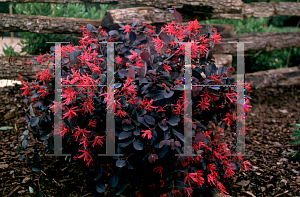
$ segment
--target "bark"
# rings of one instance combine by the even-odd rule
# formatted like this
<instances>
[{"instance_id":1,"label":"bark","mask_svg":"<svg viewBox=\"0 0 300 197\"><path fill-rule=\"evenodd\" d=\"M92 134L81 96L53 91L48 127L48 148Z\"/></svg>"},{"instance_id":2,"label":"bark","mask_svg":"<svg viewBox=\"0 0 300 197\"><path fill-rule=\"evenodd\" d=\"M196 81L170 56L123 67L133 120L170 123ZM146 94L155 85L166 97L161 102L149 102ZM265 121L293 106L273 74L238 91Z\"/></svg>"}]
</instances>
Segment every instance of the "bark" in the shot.
<instances>
[{"instance_id":1,"label":"bark","mask_svg":"<svg viewBox=\"0 0 300 197\"><path fill-rule=\"evenodd\" d=\"M39 16L29 15L12 15L0 13L0 32L22 32L45 33L71 34L73 33L82 35L80 27L82 27L88 24L91 24L95 26L99 27L101 23L101 20L87 19L74 18L54 17Z\"/></svg>"},{"instance_id":2,"label":"bark","mask_svg":"<svg viewBox=\"0 0 300 197\"><path fill-rule=\"evenodd\" d=\"M286 86L295 85L300 85L300 67L291 67L289 68L284 68L276 69L265 71L261 71L254 73L249 73L245 74L245 83L251 83L251 85L250 85L252 89L258 89L268 87Z\"/></svg>"},{"instance_id":3,"label":"bark","mask_svg":"<svg viewBox=\"0 0 300 197\"><path fill-rule=\"evenodd\" d=\"M174 15L168 11L159 12L159 9L153 8L142 7L140 8L133 8L117 10L111 10L107 11L103 19L104 20L96 19L89 19L69 18L57 17L57 18L42 16L13 15L5 14L0 13L0 32L25 32L42 33L75 34L82 35L80 27L86 26L87 24L91 24L96 27L102 26L104 30L108 31L114 29L118 30L120 28L118 24L126 25L127 23L132 24L137 17L141 21L151 24L156 26L158 31L165 24L170 23L175 20ZM228 38L234 35L234 25L213 25L213 27L217 29L219 34L224 37ZM202 29L200 29L200 33L204 30L207 25L202 25ZM188 23L182 23L183 25Z\"/></svg>"},{"instance_id":4,"label":"bark","mask_svg":"<svg viewBox=\"0 0 300 197\"><path fill-rule=\"evenodd\" d=\"M0 2L28 3L33 3L37 2L42 3L83 3L87 4L96 3L109 4L116 3L116 1L118 5L123 5L142 6L153 7L163 9L170 8L174 5L176 7L178 12L184 15L183 18L185 19L194 16L194 19L202 20L213 19L245 19L251 17L266 17L289 16L300 16L300 2L269 2L271 3L263 2L259 2L245 3L241 0L192 0L187 1L177 0L170 1L162 0L139 0L138 2L134 0L123 0L119 1L115 0L114 1L110 0L0 0Z\"/></svg>"},{"instance_id":5,"label":"bark","mask_svg":"<svg viewBox=\"0 0 300 197\"><path fill-rule=\"evenodd\" d=\"M16 56L12 57L4 56L5 57L0 57L0 79L9 79L13 80L14 79L18 79L18 74L19 74L29 79L35 79L36 73L40 71L48 69L53 63L51 62L45 62L43 66L39 64L32 62L32 64L29 69L25 63L38 56Z\"/></svg>"},{"instance_id":6,"label":"bark","mask_svg":"<svg viewBox=\"0 0 300 197\"><path fill-rule=\"evenodd\" d=\"M36 73L43 70L47 69L51 67L52 68L53 63L48 61L43 64L46 64L42 66L32 61L32 65L28 69L26 63L27 62L38 56L20 56L10 57L4 56L6 57L0 57L0 79L17 79L19 74L29 79L35 79ZM215 55L214 55L216 63L216 66L220 67L224 65L226 67L231 66L232 64L232 56L230 55L217 54Z\"/></svg>"},{"instance_id":7,"label":"bark","mask_svg":"<svg viewBox=\"0 0 300 197\"><path fill-rule=\"evenodd\" d=\"M254 50L271 51L285 48L294 47L300 47L300 31L296 32L292 32L276 33L271 32L265 33L240 34L235 35L231 38L223 38L221 39L221 43L216 43L215 47L212 51L216 53L217 54L221 54L236 53L237 51L237 44L235 43L227 43L230 42L254 42L252 43L245 43L244 46L244 51Z\"/></svg>"}]
</instances>

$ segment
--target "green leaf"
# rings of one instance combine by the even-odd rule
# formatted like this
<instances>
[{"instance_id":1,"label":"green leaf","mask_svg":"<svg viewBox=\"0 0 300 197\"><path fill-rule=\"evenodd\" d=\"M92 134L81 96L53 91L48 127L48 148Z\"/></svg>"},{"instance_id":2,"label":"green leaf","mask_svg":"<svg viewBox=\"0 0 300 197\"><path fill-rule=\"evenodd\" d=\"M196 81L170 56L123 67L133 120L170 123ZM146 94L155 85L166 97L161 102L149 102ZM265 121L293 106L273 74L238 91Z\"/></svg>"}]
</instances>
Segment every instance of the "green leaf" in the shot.
<instances>
[{"instance_id":1,"label":"green leaf","mask_svg":"<svg viewBox=\"0 0 300 197\"><path fill-rule=\"evenodd\" d=\"M40 197L42 197L43 196L41 191L39 191L37 196Z\"/></svg>"},{"instance_id":2,"label":"green leaf","mask_svg":"<svg viewBox=\"0 0 300 197\"><path fill-rule=\"evenodd\" d=\"M300 124L296 124L298 123L294 124L290 124L290 126L296 126L300 128Z\"/></svg>"},{"instance_id":3,"label":"green leaf","mask_svg":"<svg viewBox=\"0 0 300 197\"><path fill-rule=\"evenodd\" d=\"M300 138L290 141L290 144L296 144L300 142Z\"/></svg>"},{"instance_id":4,"label":"green leaf","mask_svg":"<svg viewBox=\"0 0 300 197\"><path fill-rule=\"evenodd\" d=\"M26 154L26 162L29 166L31 163L31 162L28 156Z\"/></svg>"},{"instance_id":5,"label":"green leaf","mask_svg":"<svg viewBox=\"0 0 300 197\"><path fill-rule=\"evenodd\" d=\"M29 191L30 193L34 193L34 189L30 186L29 187Z\"/></svg>"},{"instance_id":6,"label":"green leaf","mask_svg":"<svg viewBox=\"0 0 300 197\"><path fill-rule=\"evenodd\" d=\"M291 138L296 138L300 137L300 136L299 132L298 134L293 134L292 133Z\"/></svg>"},{"instance_id":7,"label":"green leaf","mask_svg":"<svg viewBox=\"0 0 300 197\"><path fill-rule=\"evenodd\" d=\"M292 130L292 132L296 134L300 134L300 130Z\"/></svg>"},{"instance_id":8,"label":"green leaf","mask_svg":"<svg viewBox=\"0 0 300 197\"><path fill-rule=\"evenodd\" d=\"M0 130L4 130L2 131L6 130L10 130L14 128L12 127L0 127Z\"/></svg>"},{"instance_id":9,"label":"green leaf","mask_svg":"<svg viewBox=\"0 0 300 197\"><path fill-rule=\"evenodd\" d=\"M18 144L17 149L17 153L19 153L21 149L21 148Z\"/></svg>"},{"instance_id":10,"label":"green leaf","mask_svg":"<svg viewBox=\"0 0 300 197\"><path fill-rule=\"evenodd\" d=\"M115 194L117 195L121 195L123 191L127 188L127 185L125 185Z\"/></svg>"}]
</instances>

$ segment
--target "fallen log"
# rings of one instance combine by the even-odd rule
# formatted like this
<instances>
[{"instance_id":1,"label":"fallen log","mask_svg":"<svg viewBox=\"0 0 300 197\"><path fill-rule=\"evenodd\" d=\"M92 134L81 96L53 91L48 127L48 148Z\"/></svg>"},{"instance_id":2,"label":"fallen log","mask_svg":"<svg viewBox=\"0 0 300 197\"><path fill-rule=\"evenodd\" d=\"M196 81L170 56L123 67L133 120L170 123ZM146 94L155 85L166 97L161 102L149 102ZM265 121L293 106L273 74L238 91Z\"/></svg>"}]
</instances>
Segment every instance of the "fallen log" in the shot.
<instances>
[{"instance_id":1,"label":"fallen log","mask_svg":"<svg viewBox=\"0 0 300 197\"><path fill-rule=\"evenodd\" d=\"M86 24L91 24L97 27L101 26L100 25L102 20L73 18L57 17L38 16L32 15L18 15L14 14L12 15L8 14L0 13L0 32L23 32L42 33L46 33L69 34L77 34L82 35L82 30L79 28L88 25Z\"/></svg>"},{"instance_id":2,"label":"fallen log","mask_svg":"<svg viewBox=\"0 0 300 197\"><path fill-rule=\"evenodd\" d=\"M82 35L81 32L80 27L84 26L90 23L96 27L100 27L100 22L104 29L119 28L117 22L125 22L127 21L133 23L136 18L126 19L118 21L122 16L118 15L116 11L106 12L104 20L77 19L73 18L56 18L41 16L25 16L18 15L0 14L0 32L23 31L27 31L39 33L72 33ZM300 47L300 32L272 33L274 32L263 33L241 34L233 35L233 25L213 25L217 30L218 34L220 34L222 38L221 43L217 43L213 51L216 54L231 54L237 52L237 45L233 43L227 43L230 41L250 41L254 43L245 44L245 51L252 50L257 50L270 51L285 48L296 47ZM148 20L147 18L143 18L154 25L158 23L161 27L164 22L159 23L159 21L152 17L153 20ZM132 9L136 12L140 11L141 15L145 10L149 13L156 9L143 9ZM208 25L202 25L203 30Z\"/></svg>"},{"instance_id":3,"label":"fallen log","mask_svg":"<svg viewBox=\"0 0 300 197\"><path fill-rule=\"evenodd\" d=\"M0 79L9 79L13 80L18 79L18 74L19 74L29 79L35 79L36 73L40 71L48 69L53 63L49 61L45 62L43 66L34 62L32 62L32 64L29 68L27 67L26 62L30 62L33 58L38 57L35 55L31 55L29 56L14 56L10 57L8 56L4 56L0 57Z\"/></svg>"},{"instance_id":4,"label":"fallen log","mask_svg":"<svg viewBox=\"0 0 300 197\"><path fill-rule=\"evenodd\" d=\"M211 50L217 54L223 54L236 53L237 51L237 44L235 43L227 43L230 42L254 42L252 43L245 43L244 46L244 51L254 50L271 51L285 48L296 47L300 47L300 31L296 31L298 32L293 32L275 33L271 32L263 33L239 34L237 34L230 38L223 38L221 39L221 43L216 43L214 49Z\"/></svg>"},{"instance_id":5,"label":"fallen log","mask_svg":"<svg viewBox=\"0 0 300 197\"><path fill-rule=\"evenodd\" d=\"M140 7L136 8L132 8L113 10L109 10L104 14L103 20L99 19L84 19L76 18L54 17L41 16L29 15L12 15L8 14L0 13L0 32L22 32L45 33L70 34L77 34L81 36L83 31L79 28L88 25L86 24L91 24L96 27L102 26L104 30L109 31L113 29L117 30L121 27L118 24L126 25L127 23L132 24L137 19L148 24L157 25L157 29L165 24L170 23L175 20L174 16L171 12L151 7ZM223 37L230 37L234 35L234 25L214 25L214 28L217 28L219 34ZM202 25L202 29L205 29L206 25ZM190 21L185 21L187 22L181 24L186 24Z\"/></svg>"},{"instance_id":6,"label":"fallen log","mask_svg":"<svg viewBox=\"0 0 300 197\"><path fill-rule=\"evenodd\" d=\"M258 89L268 87L288 86L293 85L300 85L300 66L296 67L292 67L275 69L274 69L266 71L261 71L253 73L246 73L245 76L245 83L251 83L251 85L250 85L252 89Z\"/></svg>"},{"instance_id":7,"label":"fallen log","mask_svg":"<svg viewBox=\"0 0 300 197\"><path fill-rule=\"evenodd\" d=\"M7 57L9 56L0 57L0 79L18 79L18 74L19 74L29 79L35 79L36 73L40 71L45 70L51 67L52 67L53 63L49 61L45 62L43 66L40 65L35 62L31 62L31 67L30 65L29 69L25 63L30 61L37 56L31 55L33 56L21 56ZM232 65L232 55L215 54L214 56L216 62L216 66L219 67L223 66L228 67Z\"/></svg>"}]
</instances>

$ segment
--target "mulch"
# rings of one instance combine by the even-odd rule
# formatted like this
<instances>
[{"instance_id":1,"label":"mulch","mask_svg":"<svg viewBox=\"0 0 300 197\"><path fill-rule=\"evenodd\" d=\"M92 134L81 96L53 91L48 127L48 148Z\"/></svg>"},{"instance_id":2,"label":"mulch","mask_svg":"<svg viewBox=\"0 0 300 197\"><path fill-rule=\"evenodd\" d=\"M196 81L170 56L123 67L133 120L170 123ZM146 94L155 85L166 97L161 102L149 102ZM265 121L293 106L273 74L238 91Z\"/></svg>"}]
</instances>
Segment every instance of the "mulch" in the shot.
<instances>
[{"instance_id":1,"label":"mulch","mask_svg":"<svg viewBox=\"0 0 300 197\"><path fill-rule=\"evenodd\" d=\"M299 145L289 145L292 130L297 128L289 125L292 123L299 123L300 115L300 86L284 86L286 87L266 88L254 91L248 95L252 98L249 103L252 107L246 119L246 126L249 130L246 136L246 147L245 154L253 155L244 158L250 161L252 165L248 171L239 173L229 180L232 196L240 197L244 196L257 197L269 196L282 197L293 197L300 196L300 159L290 159L287 154L294 150L299 149ZM0 131L0 196L32 196L40 190L44 196L96 196L95 185L84 181L87 173L80 168L80 164L65 162L63 157L48 157L44 156L43 145L32 137L28 138L29 144L26 150L21 148L20 155L27 156L31 161L35 153L28 149L34 148L41 154L41 165L44 166L43 171L32 171L30 166L26 162L26 158L20 160L16 150L18 143L21 147L20 140L18 138L24 130L28 129L25 119L26 109L22 100L20 85L0 88L0 126L11 126L15 128L7 131ZM29 186L34 189L34 193L30 195ZM229 139L228 142L232 145L233 141Z\"/></svg>"}]
</instances>

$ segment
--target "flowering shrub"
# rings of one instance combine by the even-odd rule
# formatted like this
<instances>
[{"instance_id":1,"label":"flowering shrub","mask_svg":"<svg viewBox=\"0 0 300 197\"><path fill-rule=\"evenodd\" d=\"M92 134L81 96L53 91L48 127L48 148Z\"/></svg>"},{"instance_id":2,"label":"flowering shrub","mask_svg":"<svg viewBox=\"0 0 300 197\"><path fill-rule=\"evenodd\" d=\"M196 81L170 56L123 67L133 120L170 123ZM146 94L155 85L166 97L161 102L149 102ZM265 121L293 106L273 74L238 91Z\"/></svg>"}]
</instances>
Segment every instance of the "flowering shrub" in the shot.
<instances>
[{"instance_id":1,"label":"flowering shrub","mask_svg":"<svg viewBox=\"0 0 300 197\"><path fill-rule=\"evenodd\" d=\"M155 27L137 20L131 25L120 25L120 31L112 30L107 33L101 27L97 28L90 25L83 27L83 37L77 46L68 45L61 48L62 54L62 85L61 90L62 102L54 102L54 82L55 70L51 69L37 73L36 80L30 83L20 76L24 91L22 95L29 97L23 101L29 106L30 114L26 114L26 121L36 137L47 145L46 152L53 153L53 135L58 134L63 138L63 153L72 154L72 160L83 160L91 170L98 173L94 178L97 191L106 195L153 196L200 196L204 188L215 189L223 194L227 193L223 184L225 179L233 176L235 172L242 169L247 170L250 163L243 160L241 156L232 156L233 151L229 150L226 143L220 137L220 133L226 130L234 137L236 120L241 121L244 117L235 117L237 94L234 87L214 87L215 84L235 85L235 77L228 78L228 73L232 73L234 69L216 68L211 50L216 42L220 42L220 36L215 28L206 35L200 35L197 20L191 22L186 26L176 25L174 21L162 28L159 34L155 34ZM195 156L176 156L178 149L182 154L184 143L184 76L185 45L176 42L191 42L192 78L192 84L205 86L194 86L192 91L193 123L192 121L193 142L192 146ZM116 150L116 154L123 154L124 156L101 157L97 154L106 154L106 137L106 118L108 94L114 94ZM99 41L114 42L122 42L114 45L115 62L114 66L115 74L115 88L113 93L111 87L101 86L106 84L107 56L107 44L99 44ZM55 131L51 122L60 106L63 112L61 129ZM39 56L35 61L42 64L47 59L54 62L54 53ZM180 14L174 9L175 18L181 22ZM249 111L248 99L246 97L245 112ZM250 92L249 83L245 91ZM211 127L209 121L214 121Z\"/></svg>"}]
</instances>

